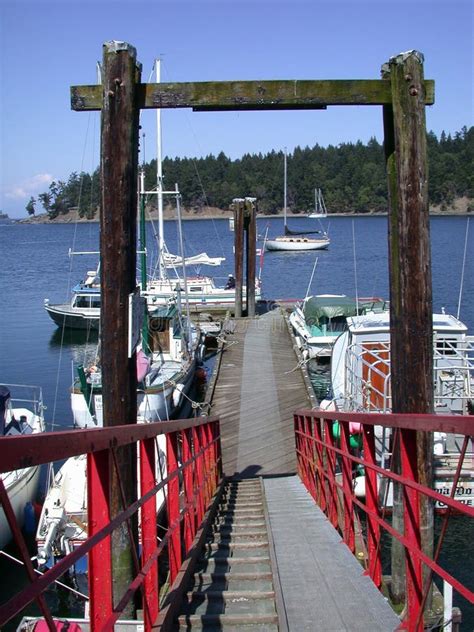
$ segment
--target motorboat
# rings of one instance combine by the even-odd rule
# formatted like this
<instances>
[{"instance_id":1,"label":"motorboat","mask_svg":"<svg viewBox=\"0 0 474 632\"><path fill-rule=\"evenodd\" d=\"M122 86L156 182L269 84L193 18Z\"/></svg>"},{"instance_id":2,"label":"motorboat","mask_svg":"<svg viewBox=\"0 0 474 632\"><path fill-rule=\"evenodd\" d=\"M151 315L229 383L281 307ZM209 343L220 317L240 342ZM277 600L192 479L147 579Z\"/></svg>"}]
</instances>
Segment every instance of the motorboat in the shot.
<instances>
[{"instance_id":1,"label":"motorboat","mask_svg":"<svg viewBox=\"0 0 474 632\"><path fill-rule=\"evenodd\" d=\"M347 321L347 330L338 337L333 347L331 363L331 397L321 403L322 408L356 412L389 413L392 407L391 388L391 353L389 312L381 312L349 317ZM470 336L466 325L454 316L446 313L434 313L433 318L433 372L435 412L444 415L466 415L472 408L474 397L474 336ZM433 439L434 488L444 495L450 495L459 456L460 442L457 436L435 431ZM453 498L463 503L474 504L474 472L472 465L474 456L472 452L466 456L471 464L467 463L461 472ZM390 432L380 426L374 426L375 445L377 461L383 468L390 462ZM392 485L385 479L379 479L380 503L389 509L393 502ZM361 497L365 496L365 475L359 474L354 479L355 493ZM441 511L445 508L441 502L436 502L436 509ZM352 430L357 435L357 427Z\"/></svg>"},{"instance_id":2,"label":"motorboat","mask_svg":"<svg viewBox=\"0 0 474 632\"><path fill-rule=\"evenodd\" d=\"M306 297L302 303L298 303L290 314L289 319L295 333L297 344L305 356L329 362L334 344L339 335L347 329L347 318L361 314L382 312L388 309L388 302L376 297L354 299L342 294L324 294Z\"/></svg>"},{"instance_id":3,"label":"motorboat","mask_svg":"<svg viewBox=\"0 0 474 632\"><path fill-rule=\"evenodd\" d=\"M100 306L101 302L100 289L100 283L98 271L88 271L84 280L73 287L71 299L69 303L57 304L50 303L49 299L45 299L44 304L45 309L57 326L62 328L83 329L94 329L98 330L100 325Z\"/></svg>"}]
</instances>

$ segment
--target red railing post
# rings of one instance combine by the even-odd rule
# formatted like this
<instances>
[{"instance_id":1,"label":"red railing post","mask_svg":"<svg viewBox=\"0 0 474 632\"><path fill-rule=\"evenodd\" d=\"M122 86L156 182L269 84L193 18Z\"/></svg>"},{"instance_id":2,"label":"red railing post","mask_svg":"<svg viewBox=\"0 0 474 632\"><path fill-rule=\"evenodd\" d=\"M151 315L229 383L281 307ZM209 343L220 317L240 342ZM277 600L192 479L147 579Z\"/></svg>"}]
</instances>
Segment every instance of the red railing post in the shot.
<instances>
[{"instance_id":1,"label":"red railing post","mask_svg":"<svg viewBox=\"0 0 474 632\"><path fill-rule=\"evenodd\" d=\"M369 465L376 465L375 442L374 428L371 426L362 426L364 460L366 461L365 472L365 490L367 510L367 543L368 559L369 563L368 568L368 572L375 585L380 588L382 576L381 566L380 527L373 515L380 516L380 511L378 498L377 474Z\"/></svg>"},{"instance_id":2,"label":"red railing post","mask_svg":"<svg viewBox=\"0 0 474 632\"><path fill-rule=\"evenodd\" d=\"M295 445L296 450L297 468L297 472L301 480L304 481L304 477L302 469L301 442L301 416L295 413L294 418Z\"/></svg>"},{"instance_id":3,"label":"red railing post","mask_svg":"<svg viewBox=\"0 0 474 632\"><path fill-rule=\"evenodd\" d=\"M326 453L327 476L328 486L328 496L329 500L328 507L328 517L332 525L336 528L338 527L338 508L337 510L338 497L335 472L336 468L336 455L333 449L334 447L334 439L332 431L333 424L332 420L324 419L324 436L325 442L329 447L325 449Z\"/></svg>"},{"instance_id":4,"label":"red railing post","mask_svg":"<svg viewBox=\"0 0 474 632\"><path fill-rule=\"evenodd\" d=\"M179 478L177 474L169 480L167 487L168 491L167 498L168 528L170 531L170 536L168 542L170 577L170 583L173 583L179 571L181 564L181 534L179 497ZM171 432L166 435L167 459L167 476L168 478L177 473L178 467L178 432Z\"/></svg>"},{"instance_id":5,"label":"red railing post","mask_svg":"<svg viewBox=\"0 0 474 632\"><path fill-rule=\"evenodd\" d=\"M339 421L340 433L340 437L341 449L343 453L341 460L343 491L343 505L344 521L343 532L344 540L353 554L355 551L355 538L354 519L353 496L352 473L352 463L349 457L350 451L349 422L343 421Z\"/></svg>"},{"instance_id":6,"label":"red railing post","mask_svg":"<svg viewBox=\"0 0 474 632\"><path fill-rule=\"evenodd\" d=\"M315 451L313 427L314 423L314 419L309 416L305 416L305 438L306 450L307 468L308 488L312 497L316 500L316 486L315 463Z\"/></svg>"},{"instance_id":7,"label":"red railing post","mask_svg":"<svg viewBox=\"0 0 474 632\"><path fill-rule=\"evenodd\" d=\"M197 520L198 529L203 519L204 513L203 491L202 487L203 483L203 472L202 455L199 455L201 448L200 432L198 432L198 428L193 428L193 438L195 461L195 493L197 496L196 500Z\"/></svg>"},{"instance_id":8,"label":"red railing post","mask_svg":"<svg viewBox=\"0 0 474 632\"><path fill-rule=\"evenodd\" d=\"M220 434L220 422L218 421L213 422L213 427L214 437L216 441L216 465L217 463L216 472L216 487L222 477L222 454Z\"/></svg>"},{"instance_id":9,"label":"red railing post","mask_svg":"<svg viewBox=\"0 0 474 632\"><path fill-rule=\"evenodd\" d=\"M315 440L317 476L316 477L317 501L322 511L326 513L327 507L326 482L324 474L324 467L323 448L321 444L322 439L321 430L321 418L315 418L314 421L313 429Z\"/></svg>"},{"instance_id":10,"label":"red railing post","mask_svg":"<svg viewBox=\"0 0 474 632\"><path fill-rule=\"evenodd\" d=\"M141 538L142 542L141 565L143 569L147 562L157 551L156 495L154 495L141 507ZM157 617L159 610L158 565L157 559L145 577L144 582L144 601L143 605L145 630L150 631ZM151 438L140 442L140 493L142 497L155 486L156 472L155 439Z\"/></svg>"},{"instance_id":11,"label":"red railing post","mask_svg":"<svg viewBox=\"0 0 474 632\"><path fill-rule=\"evenodd\" d=\"M210 430L209 424L206 424L200 428L202 428L203 442L205 446L205 469L206 487L206 491L205 508L207 508L209 504L212 497L213 491L213 483L212 479L211 474L213 455L212 436Z\"/></svg>"},{"instance_id":12,"label":"red railing post","mask_svg":"<svg viewBox=\"0 0 474 632\"><path fill-rule=\"evenodd\" d=\"M184 483L185 506L184 527L184 536L185 552L187 553L191 547L195 534L195 500L193 497L193 474L192 476L193 462L185 467L183 475ZM183 431L182 436L183 445L182 446L182 454L183 464L191 459L191 434L189 429Z\"/></svg>"},{"instance_id":13,"label":"red railing post","mask_svg":"<svg viewBox=\"0 0 474 632\"><path fill-rule=\"evenodd\" d=\"M406 589L408 630L414 632L423 631L423 615L421 611L423 586L422 571L422 564L419 556L406 554ZM421 549L420 524L420 514L419 495L417 490L405 485L403 489L404 521L404 533L406 538L416 545L417 549ZM417 464L416 430L400 429L400 436L401 473L403 477L418 483Z\"/></svg>"},{"instance_id":14,"label":"red railing post","mask_svg":"<svg viewBox=\"0 0 474 632\"><path fill-rule=\"evenodd\" d=\"M111 614L113 606L112 583L111 537L107 536L91 549L88 558L88 577L90 601L90 623L92 632L103 630L105 623ZM92 537L110 522L110 472L109 468L110 454L107 449L87 455L87 482L88 536Z\"/></svg>"}]
</instances>

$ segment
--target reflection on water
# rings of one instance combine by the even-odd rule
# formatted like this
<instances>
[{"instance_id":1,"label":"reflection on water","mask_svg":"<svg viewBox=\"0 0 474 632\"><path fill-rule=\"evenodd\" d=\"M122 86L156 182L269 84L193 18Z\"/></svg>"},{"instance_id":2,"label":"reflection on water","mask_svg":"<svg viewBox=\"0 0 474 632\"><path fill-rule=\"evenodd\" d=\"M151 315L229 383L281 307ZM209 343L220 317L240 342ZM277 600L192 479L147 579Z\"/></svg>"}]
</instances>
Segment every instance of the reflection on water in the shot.
<instances>
[{"instance_id":1,"label":"reflection on water","mask_svg":"<svg viewBox=\"0 0 474 632\"><path fill-rule=\"evenodd\" d=\"M323 364L312 358L308 363L308 372L310 380L319 403L326 398L331 383L330 368L330 364L328 363Z\"/></svg>"},{"instance_id":2,"label":"reflection on water","mask_svg":"<svg viewBox=\"0 0 474 632\"><path fill-rule=\"evenodd\" d=\"M97 344L99 337L98 331L94 329L88 330L90 331L80 329L56 328L53 333L48 344L53 348L55 347L94 344Z\"/></svg>"}]
</instances>

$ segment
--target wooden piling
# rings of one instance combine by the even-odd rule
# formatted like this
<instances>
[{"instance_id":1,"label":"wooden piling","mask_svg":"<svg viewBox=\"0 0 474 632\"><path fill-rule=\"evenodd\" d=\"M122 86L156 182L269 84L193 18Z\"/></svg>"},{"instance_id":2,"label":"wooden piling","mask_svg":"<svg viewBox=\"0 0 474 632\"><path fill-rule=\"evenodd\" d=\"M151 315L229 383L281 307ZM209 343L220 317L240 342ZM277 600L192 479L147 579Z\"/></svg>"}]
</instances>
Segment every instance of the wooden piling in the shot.
<instances>
[{"instance_id":1,"label":"wooden piling","mask_svg":"<svg viewBox=\"0 0 474 632\"><path fill-rule=\"evenodd\" d=\"M393 57L383 71L391 83L392 105L384 105L385 146L389 195L389 238L392 405L393 412L406 413L434 413L433 372L432 298L428 195L428 180L426 150L425 85L423 75L423 56L415 50ZM418 481L423 485L432 486L433 441L428 433L416 432ZM422 543L425 554L431 557L433 544L433 508L430 500L422 496L420 500ZM404 599L404 573L399 563L404 557L396 544L392 554L392 588L395 598ZM400 529L403 523L401 491L394 491L394 527ZM394 460L396 465L399 457L395 453Z\"/></svg>"},{"instance_id":2,"label":"wooden piling","mask_svg":"<svg viewBox=\"0 0 474 632\"><path fill-rule=\"evenodd\" d=\"M256 198L245 198L245 203L246 219L245 221L246 229L246 295L247 317L255 317L255 286L256 264L256 239L257 235L256 226Z\"/></svg>"},{"instance_id":3,"label":"wooden piling","mask_svg":"<svg viewBox=\"0 0 474 632\"><path fill-rule=\"evenodd\" d=\"M104 426L110 426L137 423L137 410L136 355L128 358L129 296L136 288L136 217L139 114L136 104L136 86L140 81L140 71L137 67L135 48L123 42L106 42L103 48L103 96L101 130L101 165L102 187L100 237L101 259L101 340L102 396ZM136 499L137 491L135 445L117 451L118 468L120 472L121 484L115 471L111 472L111 518L122 510L122 489L126 507ZM112 533L112 557L115 597L122 596L134 575L131 543L125 525ZM134 607L131 603L122 615L127 619L134 615Z\"/></svg>"},{"instance_id":4,"label":"wooden piling","mask_svg":"<svg viewBox=\"0 0 474 632\"><path fill-rule=\"evenodd\" d=\"M243 302L242 298L243 290L243 262L244 240L244 207L242 199L233 199L234 219L234 243L235 275L235 317L240 318L243 314Z\"/></svg>"}]
</instances>

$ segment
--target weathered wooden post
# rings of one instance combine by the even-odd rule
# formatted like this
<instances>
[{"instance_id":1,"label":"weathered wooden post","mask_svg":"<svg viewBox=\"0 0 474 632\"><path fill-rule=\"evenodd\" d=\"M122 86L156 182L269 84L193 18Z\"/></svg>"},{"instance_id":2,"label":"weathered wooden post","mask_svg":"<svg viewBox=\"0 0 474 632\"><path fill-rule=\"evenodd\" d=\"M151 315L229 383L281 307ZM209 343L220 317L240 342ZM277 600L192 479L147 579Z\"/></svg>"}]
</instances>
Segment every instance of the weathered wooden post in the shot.
<instances>
[{"instance_id":1,"label":"weathered wooden post","mask_svg":"<svg viewBox=\"0 0 474 632\"><path fill-rule=\"evenodd\" d=\"M101 165L102 189L100 235L101 261L101 346L103 418L105 427L137 422L137 409L136 356L133 349L129 355L129 296L136 292L136 230L139 109L136 102L136 84L140 82L141 71L136 62L136 50L124 42L107 42L103 48L103 94L101 128ZM112 545L113 591L116 596L122 596L134 575L132 548L125 525L113 532ZM117 458L127 507L136 499L137 491L135 446L117 450ZM123 509L119 483L112 466L111 479L111 518ZM135 615L132 602L124 612L125 619Z\"/></svg>"},{"instance_id":2,"label":"weathered wooden post","mask_svg":"<svg viewBox=\"0 0 474 632\"><path fill-rule=\"evenodd\" d=\"M248 317L255 317L255 285L256 263L256 198L245 197L245 205L246 251L246 311Z\"/></svg>"},{"instance_id":3,"label":"weathered wooden post","mask_svg":"<svg viewBox=\"0 0 474 632\"><path fill-rule=\"evenodd\" d=\"M243 313L243 267L244 233L244 199L237 198L233 200L232 206L234 213L234 248L235 270L235 317L238 318L242 317Z\"/></svg>"},{"instance_id":4,"label":"weathered wooden post","mask_svg":"<svg viewBox=\"0 0 474 632\"><path fill-rule=\"evenodd\" d=\"M392 105L384 105L385 151L386 156L389 194L389 237L392 410L398 413L434 413L431 259L430 252L425 110L425 84L423 76L423 56L415 50L392 58L382 69L382 77L391 81ZM411 439L416 445L418 483L432 487L433 439L427 432L417 431ZM392 594L397 601L405 599L404 548L394 540L392 547ZM421 540L424 552L431 557L433 545L433 503L423 495L420 499ZM398 530L403 531L402 489L397 485L394 492L393 525ZM394 460L396 468L400 466L398 444Z\"/></svg>"}]
</instances>

